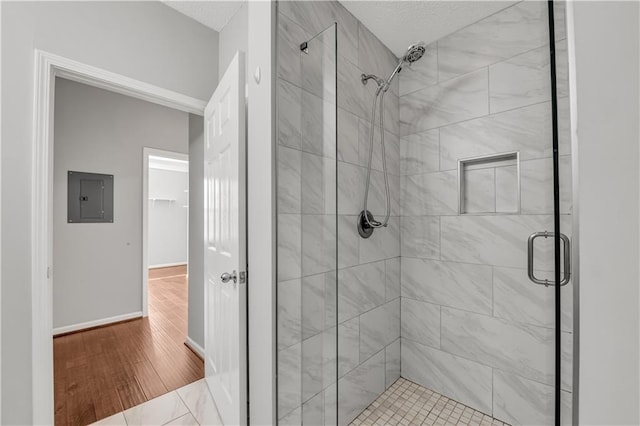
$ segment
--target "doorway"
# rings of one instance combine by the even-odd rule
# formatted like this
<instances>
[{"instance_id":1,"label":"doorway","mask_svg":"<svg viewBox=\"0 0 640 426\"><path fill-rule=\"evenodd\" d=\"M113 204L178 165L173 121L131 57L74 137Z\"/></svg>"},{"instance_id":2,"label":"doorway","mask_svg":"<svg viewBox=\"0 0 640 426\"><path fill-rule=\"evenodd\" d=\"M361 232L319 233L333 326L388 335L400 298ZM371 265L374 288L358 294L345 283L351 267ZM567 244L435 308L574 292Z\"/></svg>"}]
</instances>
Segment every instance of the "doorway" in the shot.
<instances>
[{"instance_id":1,"label":"doorway","mask_svg":"<svg viewBox=\"0 0 640 426\"><path fill-rule=\"evenodd\" d=\"M55 424L88 424L165 394L204 377L204 361L184 345L187 332L187 306L188 154L177 152L189 150L189 114L109 91L58 77L55 81L53 173L53 267L55 274L52 285L54 337L53 341ZM156 266L152 271L148 303L141 290L146 287L140 272L142 266ZM79 196L71 189L80 173ZM101 176L111 182L110 186L97 184ZM70 216L79 202L79 218ZM146 148L150 145L157 147L153 157ZM143 233L144 222L153 232ZM149 222L143 221L143 210L148 214ZM148 235L149 243L143 243L143 234ZM101 207L88 209L86 205Z\"/></svg>"}]
</instances>

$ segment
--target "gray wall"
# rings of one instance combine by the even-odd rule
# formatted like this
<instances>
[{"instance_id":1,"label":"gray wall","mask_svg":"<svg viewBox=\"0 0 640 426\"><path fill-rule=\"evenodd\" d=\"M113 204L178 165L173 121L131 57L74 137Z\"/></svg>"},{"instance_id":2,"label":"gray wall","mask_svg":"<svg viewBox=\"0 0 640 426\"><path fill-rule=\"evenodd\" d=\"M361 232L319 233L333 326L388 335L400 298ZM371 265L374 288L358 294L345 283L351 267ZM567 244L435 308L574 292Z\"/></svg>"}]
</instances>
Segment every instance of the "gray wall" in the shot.
<instances>
[{"instance_id":1,"label":"gray wall","mask_svg":"<svg viewBox=\"0 0 640 426\"><path fill-rule=\"evenodd\" d=\"M197 344L204 348L204 260L202 250L204 246L203 234L204 230L204 183L204 167L203 162L204 150L203 129L204 123L202 117L190 115L189 119L190 133L189 151L190 159L190 174L189 249L189 315L188 336ZM247 14L248 7L245 3L219 33L219 68L218 77L222 77L237 50L247 52L248 27Z\"/></svg>"},{"instance_id":2,"label":"gray wall","mask_svg":"<svg viewBox=\"0 0 640 426\"><path fill-rule=\"evenodd\" d=\"M67 57L204 100L209 98L217 82L218 56L217 48L218 34L159 3L143 2L44 2L40 3L2 2L2 133L2 292L2 400L4 424L31 424L31 249L30 245L31 155L34 66L34 47Z\"/></svg>"},{"instance_id":3,"label":"gray wall","mask_svg":"<svg viewBox=\"0 0 640 426\"><path fill-rule=\"evenodd\" d=\"M356 232L356 218L363 207L368 149L368 125L374 85L363 86L359 78L363 72L386 76L397 66L397 58L338 2L280 2L279 6L278 47L278 288L278 415L282 424L347 424L400 376L400 328L399 161L398 80L386 95L386 140L390 171L392 214L388 227L376 231L370 239L361 239ZM333 49L323 49L335 41L325 33L313 41L308 55L301 54L299 45L338 21L338 145L333 147L335 123L333 91ZM383 177L379 141L374 156L369 208L380 220L385 213ZM335 345L336 321L335 310L336 284L338 301L337 324L338 354ZM338 420L335 416L336 396L338 400ZM335 206L337 165L337 211ZM336 234L338 239L337 259L335 250ZM338 392L335 385L337 367Z\"/></svg>"},{"instance_id":4,"label":"gray wall","mask_svg":"<svg viewBox=\"0 0 640 426\"><path fill-rule=\"evenodd\" d=\"M402 278L402 376L504 421L515 424L553 424L554 366L554 289L529 282L526 270L526 242L530 233L553 229L553 181L547 4L543 2L522 2L443 38L428 46L426 57L400 75L400 166L402 174L401 224ZM568 137L566 44L563 3L557 3L558 90L561 126L560 155L562 232L571 236L571 154ZM512 151L520 152L520 214L504 214L518 209L516 167L512 165L471 170L466 174L467 190L464 195L469 214L458 214L457 160ZM570 423L572 318L572 284L563 288L563 422ZM552 277L552 252L549 241L536 240L537 275ZM467 52L483 52L471 57Z\"/></svg>"},{"instance_id":5,"label":"gray wall","mask_svg":"<svg viewBox=\"0 0 640 426\"><path fill-rule=\"evenodd\" d=\"M244 3L242 6L219 33L219 65L218 74L220 78L223 76L234 55L237 50L243 51L246 55L248 51L248 4ZM245 64L248 64L248 60L245 58Z\"/></svg>"},{"instance_id":6,"label":"gray wall","mask_svg":"<svg viewBox=\"0 0 640 426\"><path fill-rule=\"evenodd\" d=\"M188 326L188 337L204 349L204 207L204 122L203 117L189 114L189 221L189 259L188 263L189 281Z\"/></svg>"},{"instance_id":7,"label":"gray wall","mask_svg":"<svg viewBox=\"0 0 640 426\"><path fill-rule=\"evenodd\" d=\"M56 79L54 134L53 267L53 327L58 328L121 315L142 312L142 287L141 276L142 252L142 201L143 146L181 153L188 152L188 114L111 92L63 79ZM114 222L107 224L67 224L67 171L95 172L114 175Z\"/></svg>"},{"instance_id":8,"label":"gray wall","mask_svg":"<svg viewBox=\"0 0 640 426\"><path fill-rule=\"evenodd\" d=\"M639 424L639 326L638 261L640 257L638 240L639 144L639 10L637 2L575 2L575 35L579 192L580 238L580 424Z\"/></svg>"}]
</instances>

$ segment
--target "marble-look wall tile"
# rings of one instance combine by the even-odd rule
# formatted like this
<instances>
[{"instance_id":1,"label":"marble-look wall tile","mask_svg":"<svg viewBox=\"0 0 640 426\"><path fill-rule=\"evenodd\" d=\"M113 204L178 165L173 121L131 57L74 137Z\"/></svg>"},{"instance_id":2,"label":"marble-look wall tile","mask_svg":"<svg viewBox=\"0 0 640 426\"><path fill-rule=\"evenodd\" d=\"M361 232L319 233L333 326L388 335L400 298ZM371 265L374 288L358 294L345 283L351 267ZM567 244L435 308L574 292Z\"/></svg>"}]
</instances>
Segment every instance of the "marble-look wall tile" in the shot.
<instances>
[{"instance_id":1,"label":"marble-look wall tile","mask_svg":"<svg viewBox=\"0 0 640 426\"><path fill-rule=\"evenodd\" d=\"M337 2L325 1L310 1L308 2L282 2L279 6L280 12L294 21L307 30L313 35L323 32L335 22L338 23L337 29L338 33L338 54L347 57L356 57L358 45L358 21Z\"/></svg>"},{"instance_id":2,"label":"marble-look wall tile","mask_svg":"<svg viewBox=\"0 0 640 426\"><path fill-rule=\"evenodd\" d=\"M359 315L355 317L338 325L338 376L342 377L347 373L359 365L360 351L359 339L360 333L359 325L360 319Z\"/></svg>"},{"instance_id":3,"label":"marble-look wall tile","mask_svg":"<svg viewBox=\"0 0 640 426\"><path fill-rule=\"evenodd\" d=\"M337 331L337 326L335 326L326 330L322 333L323 343L322 385L322 388L325 389L329 386L336 383L338 378L338 364Z\"/></svg>"},{"instance_id":4,"label":"marble-look wall tile","mask_svg":"<svg viewBox=\"0 0 640 426\"><path fill-rule=\"evenodd\" d=\"M393 300L364 313L360 317L360 362L364 362L368 358L396 340L400 337L400 298Z\"/></svg>"},{"instance_id":5,"label":"marble-look wall tile","mask_svg":"<svg viewBox=\"0 0 640 426\"><path fill-rule=\"evenodd\" d=\"M378 100L375 117L377 130L380 126L380 111L379 106L382 102L384 106L384 129L389 132L395 135L399 135L399 103L400 99L397 95L397 91L393 88L398 86L395 78L391 85L391 89L386 92L382 98L382 94L376 98L376 94L378 86L373 80L369 80L367 84L363 88L363 102L364 114L363 119L371 122L373 103L374 99Z\"/></svg>"},{"instance_id":6,"label":"marble-look wall tile","mask_svg":"<svg viewBox=\"0 0 640 426\"><path fill-rule=\"evenodd\" d=\"M385 356L384 349L373 356L346 375L339 380L338 385L338 425L346 425L349 423L385 390Z\"/></svg>"},{"instance_id":7,"label":"marble-look wall tile","mask_svg":"<svg viewBox=\"0 0 640 426\"><path fill-rule=\"evenodd\" d=\"M330 276L333 274L318 274L305 277L301 280L302 285L301 294L302 335L302 339L306 339L319 333L325 329L325 303L326 297L325 293L326 287L326 275ZM279 294L279 298L289 296Z\"/></svg>"},{"instance_id":8,"label":"marble-look wall tile","mask_svg":"<svg viewBox=\"0 0 640 426\"><path fill-rule=\"evenodd\" d=\"M299 47L302 41L306 40L310 37L305 30L296 23L280 12L278 15L278 54L277 58L278 66L278 77L300 87L301 75L301 52Z\"/></svg>"},{"instance_id":9,"label":"marble-look wall tile","mask_svg":"<svg viewBox=\"0 0 640 426\"><path fill-rule=\"evenodd\" d=\"M302 424L307 425L316 426L325 425L324 416L324 392L320 392L307 401L302 405Z\"/></svg>"},{"instance_id":10,"label":"marble-look wall tile","mask_svg":"<svg viewBox=\"0 0 640 426\"><path fill-rule=\"evenodd\" d=\"M443 350L513 374L518 374L529 379L548 384L554 384L554 333L552 329L513 323L500 319L478 314L442 307L442 313L441 346Z\"/></svg>"},{"instance_id":11,"label":"marble-look wall tile","mask_svg":"<svg viewBox=\"0 0 640 426\"><path fill-rule=\"evenodd\" d=\"M433 129L425 132L403 136L400 140L400 175L409 175L439 171L439 129Z\"/></svg>"},{"instance_id":12,"label":"marble-look wall tile","mask_svg":"<svg viewBox=\"0 0 640 426\"><path fill-rule=\"evenodd\" d=\"M555 418L555 391L554 387L535 382L513 374L509 374L496 369L493 378L493 416L512 424L533 425L553 425ZM571 393L563 391L561 397L561 412L563 425L571 425Z\"/></svg>"},{"instance_id":13,"label":"marble-look wall tile","mask_svg":"<svg viewBox=\"0 0 640 426\"><path fill-rule=\"evenodd\" d=\"M283 281L301 277L302 255L302 222L301 215L293 214L278 214L278 272L277 270L278 281Z\"/></svg>"},{"instance_id":14,"label":"marble-look wall tile","mask_svg":"<svg viewBox=\"0 0 640 426\"><path fill-rule=\"evenodd\" d=\"M547 5L543 2L521 2L489 17L453 33L443 38L438 41L438 69L440 81L460 75L500 61L543 45L548 42L547 16Z\"/></svg>"},{"instance_id":15,"label":"marble-look wall tile","mask_svg":"<svg viewBox=\"0 0 640 426\"><path fill-rule=\"evenodd\" d=\"M444 260L512 267L525 268L527 260L527 239L531 233L540 231L553 229L553 218L549 215L510 215L488 216L473 215L475 216L442 216L441 221L441 253ZM535 247L535 256L537 267L543 270L548 270L553 264L553 245L548 241L537 240Z\"/></svg>"},{"instance_id":16,"label":"marble-look wall tile","mask_svg":"<svg viewBox=\"0 0 640 426\"><path fill-rule=\"evenodd\" d=\"M568 55L568 49L567 40L564 39L556 43L556 75L557 93L559 97L565 97L569 96L569 78Z\"/></svg>"},{"instance_id":17,"label":"marble-look wall tile","mask_svg":"<svg viewBox=\"0 0 640 426\"><path fill-rule=\"evenodd\" d=\"M370 178L369 196L367 202L367 209L373 214L376 219L383 220L387 212L385 178L384 173L376 170L372 170ZM390 212L391 216L400 216L400 177L390 174L387 176L388 180L390 200ZM365 183L366 181L366 172L365 174Z\"/></svg>"},{"instance_id":18,"label":"marble-look wall tile","mask_svg":"<svg viewBox=\"0 0 640 426\"><path fill-rule=\"evenodd\" d=\"M278 167L278 186L277 190L278 208L278 213L301 213L301 172L302 168L301 157L301 151L287 148L283 146L279 146L277 155Z\"/></svg>"},{"instance_id":19,"label":"marble-look wall tile","mask_svg":"<svg viewBox=\"0 0 640 426\"><path fill-rule=\"evenodd\" d=\"M302 92L302 109L301 118L302 138L301 145L303 151L329 158L336 158L336 108L334 104L311 93L304 90Z\"/></svg>"},{"instance_id":20,"label":"marble-look wall tile","mask_svg":"<svg viewBox=\"0 0 640 426\"><path fill-rule=\"evenodd\" d=\"M554 210L553 189L553 163L552 159L541 159L521 162L521 205L523 214L553 214ZM560 156L559 161L560 208L560 214L570 214L572 210L572 187L571 156Z\"/></svg>"},{"instance_id":21,"label":"marble-look wall tile","mask_svg":"<svg viewBox=\"0 0 640 426\"><path fill-rule=\"evenodd\" d=\"M301 405L302 390L301 386L302 380L301 372L302 352L302 344L298 343L278 352L278 415L281 419L286 416Z\"/></svg>"},{"instance_id":22,"label":"marble-look wall tile","mask_svg":"<svg viewBox=\"0 0 640 426\"><path fill-rule=\"evenodd\" d=\"M402 338L401 340L402 376L412 381L485 413L491 413L492 409L492 372L491 368L475 362Z\"/></svg>"},{"instance_id":23,"label":"marble-look wall tile","mask_svg":"<svg viewBox=\"0 0 640 426\"><path fill-rule=\"evenodd\" d=\"M302 214L336 214L336 163L335 159L323 157L314 154L302 153L301 160Z\"/></svg>"},{"instance_id":24,"label":"marble-look wall tile","mask_svg":"<svg viewBox=\"0 0 640 426\"><path fill-rule=\"evenodd\" d=\"M386 277L385 300L390 301L395 299L401 296L401 264L400 257L396 257L385 261Z\"/></svg>"},{"instance_id":25,"label":"marble-look wall tile","mask_svg":"<svg viewBox=\"0 0 640 426\"><path fill-rule=\"evenodd\" d=\"M524 106L551 100L549 61L549 46L545 46L514 57L489 67L490 105L491 114Z\"/></svg>"},{"instance_id":26,"label":"marble-look wall tile","mask_svg":"<svg viewBox=\"0 0 640 426\"><path fill-rule=\"evenodd\" d=\"M392 134L396 135L400 134L399 106L400 100L399 95L398 97L397 92L392 89L385 94L384 101L385 114L384 121L384 127L389 130ZM391 88L395 87L392 83ZM394 82L398 82L395 79Z\"/></svg>"},{"instance_id":27,"label":"marble-look wall tile","mask_svg":"<svg viewBox=\"0 0 640 426\"><path fill-rule=\"evenodd\" d=\"M440 349L440 306L412 299L406 297L402 297L401 310L402 323L401 328L401 333L402 337L422 344Z\"/></svg>"},{"instance_id":28,"label":"marble-look wall tile","mask_svg":"<svg viewBox=\"0 0 640 426\"><path fill-rule=\"evenodd\" d=\"M357 216L338 215L338 268L341 269L357 265L359 262L359 243L360 237L357 230Z\"/></svg>"},{"instance_id":29,"label":"marble-look wall tile","mask_svg":"<svg viewBox=\"0 0 640 426\"><path fill-rule=\"evenodd\" d=\"M400 102L400 128L401 136L420 132L434 128L482 116L488 114L488 74L487 69L482 69L454 79L416 91L401 97Z\"/></svg>"},{"instance_id":30,"label":"marble-look wall tile","mask_svg":"<svg viewBox=\"0 0 640 426\"><path fill-rule=\"evenodd\" d=\"M457 214L458 208L457 173L454 171L447 171L403 176L401 180L401 198L402 216L435 215L452 215Z\"/></svg>"},{"instance_id":31,"label":"marble-look wall tile","mask_svg":"<svg viewBox=\"0 0 640 426\"><path fill-rule=\"evenodd\" d=\"M390 50L385 47L365 26L360 23L358 33L359 38L358 61L358 67L363 70L366 74L374 74L382 78L386 78L394 69L398 63L398 59L392 54ZM391 91L397 88L392 87ZM399 94L396 89L395 94Z\"/></svg>"},{"instance_id":32,"label":"marble-look wall tile","mask_svg":"<svg viewBox=\"0 0 640 426\"><path fill-rule=\"evenodd\" d=\"M338 160L353 164L360 164L359 151L359 126L360 118L357 116L341 108L338 108Z\"/></svg>"},{"instance_id":33,"label":"marble-look wall tile","mask_svg":"<svg viewBox=\"0 0 640 426\"><path fill-rule=\"evenodd\" d=\"M338 68L338 106L349 112L356 115L361 118L365 118L370 114L369 107L365 107L366 102L364 97L365 93L365 89L361 82L361 76L362 72L357 66L346 59L341 58Z\"/></svg>"},{"instance_id":34,"label":"marble-look wall tile","mask_svg":"<svg viewBox=\"0 0 640 426\"><path fill-rule=\"evenodd\" d=\"M387 170L392 174L399 175L399 170L400 144L398 136L385 129L385 155L387 163ZM359 125L359 164L364 167L367 167L369 162L369 148L371 144L370 138L371 124L368 120L361 119ZM374 133L372 165L373 170L383 171L382 154L382 148L378 121Z\"/></svg>"},{"instance_id":35,"label":"marble-look wall tile","mask_svg":"<svg viewBox=\"0 0 640 426\"><path fill-rule=\"evenodd\" d=\"M284 80L278 79L278 96L277 100L278 104L278 144L297 149L301 149L301 119L302 97L302 90Z\"/></svg>"},{"instance_id":36,"label":"marble-look wall tile","mask_svg":"<svg viewBox=\"0 0 640 426\"><path fill-rule=\"evenodd\" d=\"M551 106L548 102L480 118L440 128L440 170L456 170L458 160L478 156L508 152L519 151L521 160L551 157L552 153L552 137Z\"/></svg>"},{"instance_id":37,"label":"marble-look wall tile","mask_svg":"<svg viewBox=\"0 0 640 426\"><path fill-rule=\"evenodd\" d=\"M278 426L300 426L302 423L302 407L300 406L286 415L278 420Z\"/></svg>"},{"instance_id":38,"label":"marble-look wall tile","mask_svg":"<svg viewBox=\"0 0 640 426\"><path fill-rule=\"evenodd\" d=\"M401 96L434 84L438 83L437 43L432 43L426 47L425 55L418 61L409 66L405 66L399 76L399 90Z\"/></svg>"},{"instance_id":39,"label":"marble-look wall tile","mask_svg":"<svg viewBox=\"0 0 640 426\"><path fill-rule=\"evenodd\" d=\"M402 217L401 250L402 257L414 257L432 259L440 259L440 217L436 216L418 216L416 217Z\"/></svg>"},{"instance_id":40,"label":"marble-look wall tile","mask_svg":"<svg viewBox=\"0 0 640 426\"><path fill-rule=\"evenodd\" d=\"M484 265L477 265L461 263L402 257L402 296L435 304L453 307L480 313L491 314L492 310L492 267Z\"/></svg>"},{"instance_id":41,"label":"marble-look wall tile","mask_svg":"<svg viewBox=\"0 0 640 426\"><path fill-rule=\"evenodd\" d=\"M364 196L366 173L366 169L352 164L342 162L338 162L338 177L337 181L338 189L338 206L337 210L339 215L358 215L363 210Z\"/></svg>"},{"instance_id":42,"label":"marble-look wall tile","mask_svg":"<svg viewBox=\"0 0 640 426\"><path fill-rule=\"evenodd\" d=\"M302 74L301 87L328 102L336 104L336 77L335 34L331 31L326 31L307 42L308 53L301 55L301 70Z\"/></svg>"},{"instance_id":43,"label":"marble-look wall tile","mask_svg":"<svg viewBox=\"0 0 640 426\"><path fill-rule=\"evenodd\" d=\"M277 320L278 326L278 349L280 350L292 345L301 341L302 336L301 301L301 279L294 279L294 280L278 282L278 316Z\"/></svg>"},{"instance_id":44,"label":"marble-look wall tile","mask_svg":"<svg viewBox=\"0 0 640 426\"><path fill-rule=\"evenodd\" d=\"M398 217L390 217L389 222L387 227L380 228L375 231L372 236L367 239L360 238L359 243L360 259L360 263L366 263L400 256L400 221Z\"/></svg>"},{"instance_id":45,"label":"marble-look wall tile","mask_svg":"<svg viewBox=\"0 0 640 426\"><path fill-rule=\"evenodd\" d=\"M495 168L491 168L477 169L464 171L464 184L463 205L462 207L463 213L492 213L496 211L496 201Z\"/></svg>"},{"instance_id":46,"label":"marble-look wall tile","mask_svg":"<svg viewBox=\"0 0 640 426\"><path fill-rule=\"evenodd\" d=\"M323 361L324 347L323 334L319 333L307 339L302 342L302 365L301 369L302 379L302 402L304 403L317 394L323 389Z\"/></svg>"},{"instance_id":47,"label":"marble-look wall tile","mask_svg":"<svg viewBox=\"0 0 640 426\"><path fill-rule=\"evenodd\" d=\"M336 250L336 232L337 224L335 215L302 215L302 275L306 276L333 270L337 269Z\"/></svg>"},{"instance_id":48,"label":"marble-look wall tile","mask_svg":"<svg viewBox=\"0 0 640 426\"><path fill-rule=\"evenodd\" d=\"M384 303L385 297L385 265L383 260L378 262L368 263L338 271L338 310L339 324L343 322Z\"/></svg>"},{"instance_id":49,"label":"marble-look wall tile","mask_svg":"<svg viewBox=\"0 0 640 426\"><path fill-rule=\"evenodd\" d=\"M385 384L386 388L390 387L400 376L401 366L400 347L401 349L400 338L399 338L385 348Z\"/></svg>"},{"instance_id":50,"label":"marble-look wall tile","mask_svg":"<svg viewBox=\"0 0 640 426\"><path fill-rule=\"evenodd\" d=\"M516 213L521 211L518 195L520 194L521 189L518 185L518 171L517 166L505 166L496 168L495 171L496 212L503 213Z\"/></svg>"},{"instance_id":51,"label":"marble-look wall tile","mask_svg":"<svg viewBox=\"0 0 640 426\"><path fill-rule=\"evenodd\" d=\"M506 268L495 267L493 275L494 303L494 316L516 322L551 328L555 327L555 291L553 286L546 287L542 285L536 285L530 281L526 269ZM561 322L562 330L571 332L573 328L572 314L573 298L573 285L572 282L561 288L562 317ZM535 271L536 277L553 280L553 272Z\"/></svg>"},{"instance_id":52,"label":"marble-look wall tile","mask_svg":"<svg viewBox=\"0 0 640 426\"><path fill-rule=\"evenodd\" d=\"M338 386L337 382L327 387L323 392L324 396L324 413L325 425L337 425L338 419Z\"/></svg>"}]
</instances>

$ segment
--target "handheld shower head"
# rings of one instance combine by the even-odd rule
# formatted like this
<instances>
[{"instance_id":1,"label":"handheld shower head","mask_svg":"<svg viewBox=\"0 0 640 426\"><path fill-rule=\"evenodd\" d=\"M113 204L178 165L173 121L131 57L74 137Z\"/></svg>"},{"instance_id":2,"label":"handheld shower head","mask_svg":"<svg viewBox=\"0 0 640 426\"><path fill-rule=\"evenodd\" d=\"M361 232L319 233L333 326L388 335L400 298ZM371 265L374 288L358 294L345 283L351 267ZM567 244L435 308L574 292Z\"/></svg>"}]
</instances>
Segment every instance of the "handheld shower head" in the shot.
<instances>
[{"instance_id":1,"label":"handheld shower head","mask_svg":"<svg viewBox=\"0 0 640 426\"><path fill-rule=\"evenodd\" d=\"M413 63L417 61L422 58L426 51L426 46L424 42L416 42L408 47L407 52L402 59L404 62Z\"/></svg>"},{"instance_id":2,"label":"handheld shower head","mask_svg":"<svg viewBox=\"0 0 640 426\"><path fill-rule=\"evenodd\" d=\"M422 58L426 51L426 46L424 42L417 42L410 45L407 49L407 51L404 56L400 59L398 64L387 80L384 86L380 88L382 90L386 92L388 89L390 84L393 79L402 69L405 63L412 64Z\"/></svg>"}]
</instances>

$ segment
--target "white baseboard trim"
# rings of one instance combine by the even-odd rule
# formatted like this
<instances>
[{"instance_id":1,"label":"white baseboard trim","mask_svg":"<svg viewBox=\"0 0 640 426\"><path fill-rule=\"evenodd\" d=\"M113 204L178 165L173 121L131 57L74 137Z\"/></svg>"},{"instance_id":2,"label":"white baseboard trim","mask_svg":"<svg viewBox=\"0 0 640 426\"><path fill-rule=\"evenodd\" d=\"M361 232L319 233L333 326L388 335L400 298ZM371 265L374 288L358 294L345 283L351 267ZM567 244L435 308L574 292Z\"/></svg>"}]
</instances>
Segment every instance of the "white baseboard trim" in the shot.
<instances>
[{"instance_id":1,"label":"white baseboard trim","mask_svg":"<svg viewBox=\"0 0 640 426\"><path fill-rule=\"evenodd\" d=\"M136 318L142 317L142 312L132 312L134 313L125 314L106 318L92 321L65 326L56 328L53 329L53 336L66 333L109 324Z\"/></svg>"},{"instance_id":2,"label":"white baseboard trim","mask_svg":"<svg viewBox=\"0 0 640 426\"><path fill-rule=\"evenodd\" d=\"M170 267L187 265L187 262L185 261L182 262L170 263L163 264L151 265L148 267L149 269L160 268Z\"/></svg>"},{"instance_id":3,"label":"white baseboard trim","mask_svg":"<svg viewBox=\"0 0 640 426\"><path fill-rule=\"evenodd\" d=\"M187 336L184 344L197 354L203 359L205 358L205 352L203 347L198 344L192 339L188 336Z\"/></svg>"}]
</instances>

